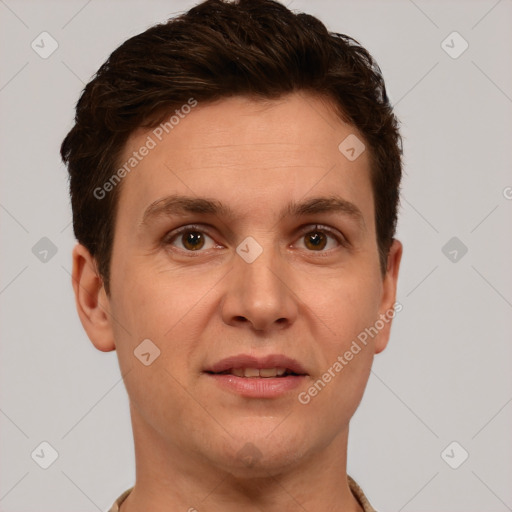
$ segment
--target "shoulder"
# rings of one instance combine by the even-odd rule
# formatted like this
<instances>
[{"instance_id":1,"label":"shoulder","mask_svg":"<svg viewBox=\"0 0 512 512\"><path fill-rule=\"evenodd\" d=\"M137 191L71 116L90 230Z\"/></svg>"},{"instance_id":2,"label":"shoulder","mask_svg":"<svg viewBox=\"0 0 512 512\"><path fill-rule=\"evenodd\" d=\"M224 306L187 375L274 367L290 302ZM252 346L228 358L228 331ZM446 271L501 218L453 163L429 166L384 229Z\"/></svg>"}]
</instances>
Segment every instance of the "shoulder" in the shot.
<instances>
[{"instance_id":1,"label":"shoulder","mask_svg":"<svg viewBox=\"0 0 512 512\"><path fill-rule=\"evenodd\" d=\"M133 487L123 492L117 499L112 506L108 511L109 512L119 512L119 509L122 503L127 497L130 493L132 491Z\"/></svg>"},{"instance_id":2,"label":"shoulder","mask_svg":"<svg viewBox=\"0 0 512 512\"><path fill-rule=\"evenodd\" d=\"M356 498L363 509L364 512L377 512L372 506L369 502L361 488L353 478L348 475L347 476L350 490Z\"/></svg>"}]
</instances>

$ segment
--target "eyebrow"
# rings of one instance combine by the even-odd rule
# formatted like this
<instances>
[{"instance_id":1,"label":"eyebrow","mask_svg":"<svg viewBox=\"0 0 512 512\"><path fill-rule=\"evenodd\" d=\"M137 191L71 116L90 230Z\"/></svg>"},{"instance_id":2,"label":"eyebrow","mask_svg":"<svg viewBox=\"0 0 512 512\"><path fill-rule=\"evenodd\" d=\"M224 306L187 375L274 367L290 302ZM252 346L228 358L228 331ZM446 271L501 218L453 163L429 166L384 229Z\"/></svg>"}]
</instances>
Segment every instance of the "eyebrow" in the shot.
<instances>
[{"instance_id":1,"label":"eyebrow","mask_svg":"<svg viewBox=\"0 0 512 512\"><path fill-rule=\"evenodd\" d=\"M204 215L213 215L232 220L237 218L235 212L228 206L217 200L206 198L201 198L189 196L171 195L156 201L149 205L145 211L140 225L149 224L152 220L162 216L185 215L189 213L194 213ZM279 220L289 217L301 217L314 214L325 213L337 213L345 215L357 222L362 229L366 229L364 217L360 209L353 203L339 196L333 195L325 197L314 197L301 202L291 201L282 209Z\"/></svg>"}]
</instances>

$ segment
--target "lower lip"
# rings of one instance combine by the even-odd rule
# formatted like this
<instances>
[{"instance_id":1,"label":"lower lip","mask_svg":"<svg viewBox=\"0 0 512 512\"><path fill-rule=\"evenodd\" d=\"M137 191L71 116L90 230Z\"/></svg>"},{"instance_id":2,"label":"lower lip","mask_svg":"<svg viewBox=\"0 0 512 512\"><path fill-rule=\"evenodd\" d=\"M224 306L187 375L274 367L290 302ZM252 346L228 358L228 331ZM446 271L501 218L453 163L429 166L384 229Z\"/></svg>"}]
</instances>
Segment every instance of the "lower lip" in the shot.
<instances>
[{"instance_id":1,"label":"lower lip","mask_svg":"<svg viewBox=\"0 0 512 512\"><path fill-rule=\"evenodd\" d=\"M250 378L240 377L230 374L205 374L213 379L217 384L226 389L245 397L258 398L273 398L278 397L298 387L304 382L305 376L291 376L271 378Z\"/></svg>"}]
</instances>

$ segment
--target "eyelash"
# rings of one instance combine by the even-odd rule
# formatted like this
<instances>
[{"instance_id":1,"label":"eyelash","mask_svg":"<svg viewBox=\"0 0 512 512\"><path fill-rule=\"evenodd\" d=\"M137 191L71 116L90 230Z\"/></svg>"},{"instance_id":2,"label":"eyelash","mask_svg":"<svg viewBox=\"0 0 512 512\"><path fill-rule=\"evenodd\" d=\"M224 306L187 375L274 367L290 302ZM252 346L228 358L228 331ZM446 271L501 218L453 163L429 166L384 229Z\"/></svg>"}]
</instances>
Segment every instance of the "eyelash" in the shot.
<instances>
[{"instance_id":1,"label":"eyelash","mask_svg":"<svg viewBox=\"0 0 512 512\"><path fill-rule=\"evenodd\" d=\"M321 232L326 233L337 241L340 246L346 248L350 245L345 237L337 232L325 226L318 224L309 224L300 229L299 238L311 233ZM172 245L174 240L184 233L191 232L199 232L208 236L213 240L213 236L209 234L205 226L191 224L176 229L166 234L162 240L162 242L165 246ZM197 256L200 252L206 252L202 250L194 251L190 251L182 249L178 249L180 252L185 253L191 256ZM307 252L316 253L320 255L331 252L333 249L316 251L310 250Z\"/></svg>"}]
</instances>

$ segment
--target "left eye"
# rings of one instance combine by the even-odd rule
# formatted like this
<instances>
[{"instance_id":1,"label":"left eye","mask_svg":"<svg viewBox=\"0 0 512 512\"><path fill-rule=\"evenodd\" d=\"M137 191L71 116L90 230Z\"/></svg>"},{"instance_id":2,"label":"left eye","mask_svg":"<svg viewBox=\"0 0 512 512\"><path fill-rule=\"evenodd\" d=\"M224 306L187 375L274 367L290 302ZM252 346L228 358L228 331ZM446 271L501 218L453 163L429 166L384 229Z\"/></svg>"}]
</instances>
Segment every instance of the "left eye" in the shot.
<instances>
[{"instance_id":1,"label":"left eye","mask_svg":"<svg viewBox=\"0 0 512 512\"><path fill-rule=\"evenodd\" d=\"M333 234L326 230L316 228L314 229L302 234L299 240L303 240L303 244L306 249L318 252L331 249L341 245L339 239Z\"/></svg>"}]
</instances>

